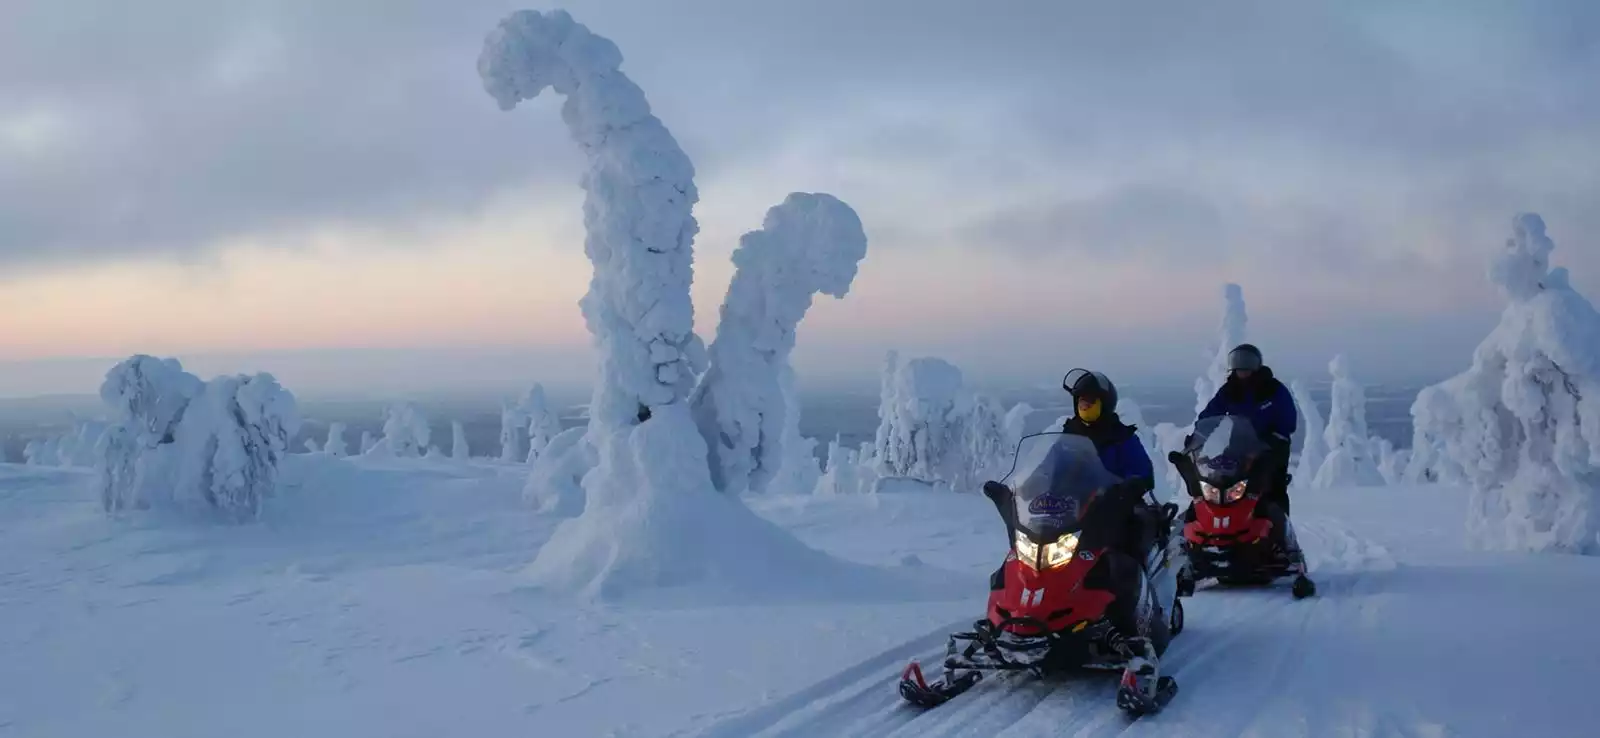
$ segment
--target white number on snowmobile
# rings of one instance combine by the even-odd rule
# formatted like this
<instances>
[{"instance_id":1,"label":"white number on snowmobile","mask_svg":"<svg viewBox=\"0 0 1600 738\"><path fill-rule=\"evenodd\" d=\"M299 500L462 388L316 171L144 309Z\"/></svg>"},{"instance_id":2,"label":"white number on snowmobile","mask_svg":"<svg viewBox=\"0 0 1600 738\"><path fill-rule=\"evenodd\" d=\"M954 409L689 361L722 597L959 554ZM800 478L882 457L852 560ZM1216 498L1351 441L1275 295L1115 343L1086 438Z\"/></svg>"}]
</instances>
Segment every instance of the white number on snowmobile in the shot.
<instances>
[{"instance_id":1,"label":"white number on snowmobile","mask_svg":"<svg viewBox=\"0 0 1600 738\"><path fill-rule=\"evenodd\" d=\"M1024 606L1036 606L1041 605L1045 590L1042 588L1035 590L1031 590L1024 588L1021 597L1021 601Z\"/></svg>"}]
</instances>

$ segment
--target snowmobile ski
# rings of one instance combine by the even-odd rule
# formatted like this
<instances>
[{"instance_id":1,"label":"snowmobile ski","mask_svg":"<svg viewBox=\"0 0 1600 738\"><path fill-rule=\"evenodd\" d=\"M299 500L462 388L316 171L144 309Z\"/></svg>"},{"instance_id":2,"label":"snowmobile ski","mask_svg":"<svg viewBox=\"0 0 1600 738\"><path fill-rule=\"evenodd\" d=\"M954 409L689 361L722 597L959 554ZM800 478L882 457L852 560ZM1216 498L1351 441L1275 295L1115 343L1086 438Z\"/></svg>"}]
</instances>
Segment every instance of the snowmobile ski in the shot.
<instances>
[{"instance_id":1,"label":"snowmobile ski","mask_svg":"<svg viewBox=\"0 0 1600 738\"><path fill-rule=\"evenodd\" d=\"M918 662L912 661L903 672L899 686L901 696L908 702L919 707L930 708L938 706L963 693L981 680L983 674L978 671L970 671L957 677L953 681L948 677L930 686L925 680Z\"/></svg>"}]
</instances>

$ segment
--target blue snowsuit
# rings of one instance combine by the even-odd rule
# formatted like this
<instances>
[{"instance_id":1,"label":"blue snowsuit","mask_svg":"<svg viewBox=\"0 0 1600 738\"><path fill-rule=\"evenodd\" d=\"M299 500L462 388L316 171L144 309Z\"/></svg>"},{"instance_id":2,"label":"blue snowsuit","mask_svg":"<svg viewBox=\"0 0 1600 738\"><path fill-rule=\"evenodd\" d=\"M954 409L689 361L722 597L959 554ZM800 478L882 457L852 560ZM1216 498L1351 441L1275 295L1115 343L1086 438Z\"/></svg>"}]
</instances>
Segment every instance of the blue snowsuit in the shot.
<instances>
[{"instance_id":1,"label":"blue snowsuit","mask_svg":"<svg viewBox=\"0 0 1600 738\"><path fill-rule=\"evenodd\" d=\"M1131 426L1124 425L1114 414L1092 425L1086 424L1074 417L1063 426L1064 433L1088 437L1094 444L1100 459L1107 471L1124 479L1140 477L1153 481L1154 473L1151 459Z\"/></svg>"},{"instance_id":2,"label":"blue snowsuit","mask_svg":"<svg viewBox=\"0 0 1600 738\"><path fill-rule=\"evenodd\" d=\"M1197 420L1215 416L1227 415L1242 416L1250 420L1257 433L1267 440L1273 434L1280 435L1285 443L1295 433L1298 419L1296 407L1290 391L1272 375L1270 368L1262 367L1248 383L1230 377L1197 416Z\"/></svg>"}]
</instances>

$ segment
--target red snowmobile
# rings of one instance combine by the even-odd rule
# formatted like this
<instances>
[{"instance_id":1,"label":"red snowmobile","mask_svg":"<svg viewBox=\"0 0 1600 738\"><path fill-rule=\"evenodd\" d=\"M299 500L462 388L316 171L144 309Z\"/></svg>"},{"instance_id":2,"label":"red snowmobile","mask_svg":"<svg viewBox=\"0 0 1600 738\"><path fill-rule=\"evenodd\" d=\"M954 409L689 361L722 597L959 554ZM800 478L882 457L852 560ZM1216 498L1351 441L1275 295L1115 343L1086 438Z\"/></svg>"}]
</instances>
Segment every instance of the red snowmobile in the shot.
<instances>
[{"instance_id":1,"label":"red snowmobile","mask_svg":"<svg viewBox=\"0 0 1600 738\"><path fill-rule=\"evenodd\" d=\"M1151 487L1145 479L1123 481L1105 469L1091 440L1058 432L1026 436L1018 446L1011 474L1018 475L1012 486L992 481L982 487L1005 524L1009 553L991 579L986 618L976 621L972 630L950 636L942 680L929 684L915 660L903 671L898 690L906 701L925 707L938 706L975 685L987 671L1027 671L1037 676L1078 669L1123 671L1117 698L1118 706L1136 715L1159 711L1178 690L1174 678L1159 674L1159 657L1183 626L1183 606L1177 599L1173 556L1178 542L1170 530L1179 506L1143 501Z\"/></svg>"},{"instance_id":2,"label":"red snowmobile","mask_svg":"<svg viewBox=\"0 0 1600 738\"><path fill-rule=\"evenodd\" d=\"M1315 585L1306 575L1306 566L1286 514L1275 504L1260 499L1274 476L1264 444L1247 418L1233 416L1216 416L1199 420L1182 453L1174 451L1168 457L1183 478L1194 503L1183 527L1185 563L1177 575L1179 597L1192 596L1199 579L1216 578L1221 584L1265 584L1285 576L1296 576L1291 590L1296 600L1315 594Z\"/></svg>"}]
</instances>

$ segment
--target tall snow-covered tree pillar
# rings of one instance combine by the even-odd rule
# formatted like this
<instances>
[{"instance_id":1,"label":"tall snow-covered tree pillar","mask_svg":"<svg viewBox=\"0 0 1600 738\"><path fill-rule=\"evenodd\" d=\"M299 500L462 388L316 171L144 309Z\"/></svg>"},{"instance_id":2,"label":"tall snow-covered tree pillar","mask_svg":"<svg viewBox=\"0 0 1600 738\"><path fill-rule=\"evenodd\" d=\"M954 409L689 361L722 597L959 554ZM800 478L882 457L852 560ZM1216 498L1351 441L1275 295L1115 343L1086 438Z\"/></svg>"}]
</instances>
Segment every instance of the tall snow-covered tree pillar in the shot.
<instances>
[{"instance_id":1,"label":"tall snow-covered tree pillar","mask_svg":"<svg viewBox=\"0 0 1600 738\"><path fill-rule=\"evenodd\" d=\"M584 443L567 443L536 461L531 476L567 485L576 466L594 458L593 468L581 475L584 512L560 525L526 572L535 583L584 596L615 599L640 589L702 584L724 593L769 591L772 571L784 571L793 585L838 589L851 567L805 546L786 532L715 491L710 474L707 445L692 416L687 399L706 360L705 347L694 334L690 289L695 222L689 212L697 197L690 162L649 107L641 90L620 71L621 54L613 43L590 32L564 12L517 11L506 18L488 36L477 66L487 91L507 110L551 87L565 96L562 117L589 160L584 186L585 250L596 270L581 308L599 349L600 371ZM891 586L874 578L873 587Z\"/></svg>"},{"instance_id":2,"label":"tall snow-covered tree pillar","mask_svg":"<svg viewBox=\"0 0 1600 738\"><path fill-rule=\"evenodd\" d=\"M731 257L737 267L721 309L717 335L710 347L710 366L694 397L695 418L708 445L711 476L718 489L732 495L762 490L782 465L787 410L783 381L796 340L796 330L818 292L837 298L846 296L868 247L860 218L849 206L828 194L791 193L783 202L767 211L762 229L745 234Z\"/></svg>"},{"instance_id":3,"label":"tall snow-covered tree pillar","mask_svg":"<svg viewBox=\"0 0 1600 738\"><path fill-rule=\"evenodd\" d=\"M692 164L662 123L653 115L641 89L619 70L623 55L611 41L593 34L564 11L522 11L511 14L488 36L477 66L486 90L505 111L549 88L566 96L561 115L570 132L588 156L588 170L583 174L585 251L595 268L590 288L580 303L587 325L598 345L601 376L591 407L591 419L600 429L639 424L655 407L686 400L704 363L704 347L693 331L693 310L689 290L692 277L692 241L699 227L690 212L698 197Z\"/></svg>"}]
</instances>

